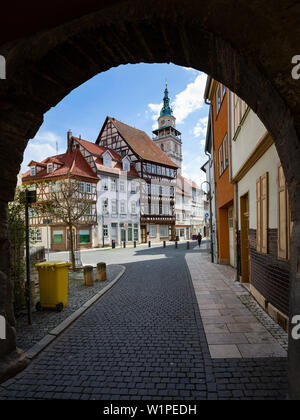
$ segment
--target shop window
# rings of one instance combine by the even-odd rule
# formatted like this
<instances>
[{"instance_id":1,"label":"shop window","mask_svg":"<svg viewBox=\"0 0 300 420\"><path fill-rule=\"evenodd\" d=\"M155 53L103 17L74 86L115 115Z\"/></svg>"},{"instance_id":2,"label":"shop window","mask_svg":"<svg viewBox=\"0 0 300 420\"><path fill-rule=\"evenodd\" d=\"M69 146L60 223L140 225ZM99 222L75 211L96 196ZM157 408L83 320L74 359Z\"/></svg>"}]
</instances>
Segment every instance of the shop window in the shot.
<instances>
[{"instance_id":1,"label":"shop window","mask_svg":"<svg viewBox=\"0 0 300 420\"><path fill-rule=\"evenodd\" d=\"M64 233L62 230L57 230L53 231L53 243L56 244L61 244L63 243Z\"/></svg>"},{"instance_id":2,"label":"shop window","mask_svg":"<svg viewBox=\"0 0 300 420\"><path fill-rule=\"evenodd\" d=\"M88 230L79 230L79 240L80 244L85 244L90 243L90 231Z\"/></svg>"},{"instance_id":3,"label":"shop window","mask_svg":"<svg viewBox=\"0 0 300 420\"><path fill-rule=\"evenodd\" d=\"M164 238L168 237L168 226L166 225L161 225L160 228L160 237L163 237Z\"/></svg>"}]
</instances>

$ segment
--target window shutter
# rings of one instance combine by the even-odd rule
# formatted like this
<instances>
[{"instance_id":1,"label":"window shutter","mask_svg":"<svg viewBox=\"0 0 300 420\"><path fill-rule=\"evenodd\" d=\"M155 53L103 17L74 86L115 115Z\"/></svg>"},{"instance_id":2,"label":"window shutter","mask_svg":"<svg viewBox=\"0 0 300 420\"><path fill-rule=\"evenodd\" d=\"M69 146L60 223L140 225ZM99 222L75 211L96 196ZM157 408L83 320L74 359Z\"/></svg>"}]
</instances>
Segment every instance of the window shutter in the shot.
<instances>
[{"instance_id":1,"label":"window shutter","mask_svg":"<svg viewBox=\"0 0 300 420\"><path fill-rule=\"evenodd\" d=\"M219 149L219 176L221 176L223 171L223 146L222 143Z\"/></svg>"},{"instance_id":2,"label":"window shutter","mask_svg":"<svg viewBox=\"0 0 300 420\"><path fill-rule=\"evenodd\" d=\"M261 252L267 254L268 250L268 173L267 173L261 177L261 230Z\"/></svg>"},{"instance_id":3,"label":"window shutter","mask_svg":"<svg viewBox=\"0 0 300 420\"><path fill-rule=\"evenodd\" d=\"M257 252L261 252L261 186L260 177L256 182L256 199L257 219L257 239L256 244L257 242Z\"/></svg>"},{"instance_id":4,"label":"window shutter","mask_svg":"<svg viewBox=\"0 0 300 420\"><path fill-rule=\"evenodd\" d=\"M278 169L278 227L278 257L284 259L288 259L288 212L287 193L286 182L282 166L279 166Z\"/></svg>"}]
</instances>

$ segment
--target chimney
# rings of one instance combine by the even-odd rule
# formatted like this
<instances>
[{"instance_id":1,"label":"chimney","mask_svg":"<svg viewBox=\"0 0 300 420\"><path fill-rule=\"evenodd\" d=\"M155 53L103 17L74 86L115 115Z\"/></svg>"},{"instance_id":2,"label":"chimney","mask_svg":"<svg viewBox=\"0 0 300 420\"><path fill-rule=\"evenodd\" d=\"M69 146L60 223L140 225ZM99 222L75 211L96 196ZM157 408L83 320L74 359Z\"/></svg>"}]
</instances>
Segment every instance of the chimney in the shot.
<instances>
[{"instance_id":1,"label":"chimney","mask_svg":"<svg viewBox=\"0 0 300 420\"><path fill-rule=\"evenodd\" d=\"M70 153L72 150L72 132L70 129L67 133L67 153Z\"/></svg>"}]
</instances>

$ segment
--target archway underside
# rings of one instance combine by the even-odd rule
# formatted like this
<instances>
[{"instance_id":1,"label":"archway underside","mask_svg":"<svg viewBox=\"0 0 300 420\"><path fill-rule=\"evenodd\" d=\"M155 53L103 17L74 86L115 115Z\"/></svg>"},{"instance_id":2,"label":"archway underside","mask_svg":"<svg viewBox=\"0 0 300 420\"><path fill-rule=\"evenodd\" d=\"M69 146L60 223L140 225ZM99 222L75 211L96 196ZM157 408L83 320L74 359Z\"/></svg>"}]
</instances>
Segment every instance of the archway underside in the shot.
<instances>
[{"instance_id":1,"label":"archway underside","mask_svg":"<svg viewBox=\"0 0 300 420\"><path fill-rule=\"evenodd\" d=\"M0 342L0 356L10 354L16 346L12 308L12 292L8 274L7 201L12 200L17 176L27 141L34 136L42 123L44 113L54 106L72 90L95 75L121 64L145 62L170 62L204 71L223 83L245 100L258 115L272 135L283 165L291 199L292 218L294 222L291 258L291 315L300 314L299 258L300 238L300 83L291 78L291 58L299 52L299 37L300 5L291 0L283 2L267 0L263 5L258 1L249 2L242 0L238 2L216 0L208 2L204 1L155 0L144 3L136 0L123 1L119 0L112 7L98 6L99 10L70 21L48 30L0 45L0 53L7 58L7 80L0 83L0 157L1 161L0 228L1 247L0 260L0 312L4 313L8 321L8 338L5 345ZM289 349L291 396L300 399L300 343L291 340Z\"/></svg>"}]
</instances>

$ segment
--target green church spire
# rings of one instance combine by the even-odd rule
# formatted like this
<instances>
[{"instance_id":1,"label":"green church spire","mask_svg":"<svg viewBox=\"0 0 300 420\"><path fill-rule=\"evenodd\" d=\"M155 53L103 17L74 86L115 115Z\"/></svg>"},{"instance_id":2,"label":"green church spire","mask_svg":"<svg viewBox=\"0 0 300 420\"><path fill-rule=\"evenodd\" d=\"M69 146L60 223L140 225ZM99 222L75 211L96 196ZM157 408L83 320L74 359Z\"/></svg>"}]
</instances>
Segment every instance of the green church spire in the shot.
<instances>
[{"instance_id":1,"label":"green church spire","mask_svg":"<svg viewBox=\"0 0 300 420\"><path fill-rule=\"evenodd\" d=\"M163 98L164 104L162 110L161 108L160 116L172 115L172 109L170 105L170 100L168 96L168 93L167 84L166 82L166 87L164 93L164 100Z\"/></svg>"}]
</instances>

